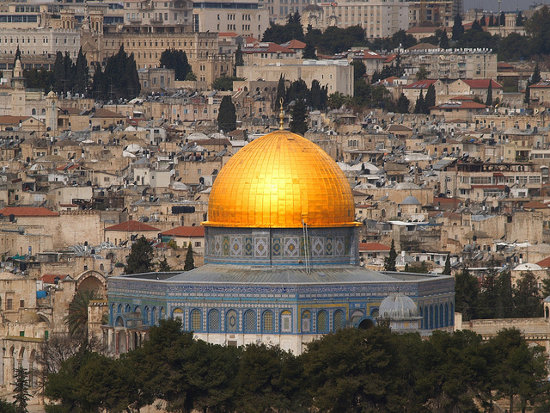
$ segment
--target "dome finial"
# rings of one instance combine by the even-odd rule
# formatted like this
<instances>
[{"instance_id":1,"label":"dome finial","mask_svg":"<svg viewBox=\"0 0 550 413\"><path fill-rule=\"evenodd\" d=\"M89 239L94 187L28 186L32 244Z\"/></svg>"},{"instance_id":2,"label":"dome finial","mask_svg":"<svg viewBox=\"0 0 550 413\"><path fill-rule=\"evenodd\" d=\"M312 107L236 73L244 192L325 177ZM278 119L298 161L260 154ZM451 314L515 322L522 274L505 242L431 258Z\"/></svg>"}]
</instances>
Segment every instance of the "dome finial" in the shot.
<instances>
[{"instance_id":1,"label":"dome finial","mask_svg":"<svg viewBox=\"0 0 550 413\"><path fill-rule=\"evenodd\" d=\"M284 111L283 106L284 100L282 97L279 99L280 107L280 116L279 114L280 120L280 128L278 129L283 130L284 128Z\"/></svg>"}]
</instances>

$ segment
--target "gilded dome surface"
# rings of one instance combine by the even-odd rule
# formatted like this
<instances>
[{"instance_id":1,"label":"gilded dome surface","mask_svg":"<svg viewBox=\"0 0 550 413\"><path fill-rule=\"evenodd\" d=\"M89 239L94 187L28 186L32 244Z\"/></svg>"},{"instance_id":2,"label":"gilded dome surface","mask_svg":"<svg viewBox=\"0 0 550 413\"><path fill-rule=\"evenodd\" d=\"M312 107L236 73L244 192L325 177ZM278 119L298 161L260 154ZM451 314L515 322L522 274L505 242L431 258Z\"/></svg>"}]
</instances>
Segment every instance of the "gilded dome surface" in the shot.
<instances>
[{"instance_id":1,"label":"gilded dome surface","mask_svg":"<svg viewBox=\"0 0 550 413\"><path fill-rule=\"evenodd\" d=\"M237 152L220 171L212 187L209 201L207 226L227 227L274 228L295 228L302 227L302 220L310 227L339 227L354 226L354 202L350 186L344 174L335 162L317 145L300 136L283 130L273 132L255 140Z\"/></svg>"}]
</instances>

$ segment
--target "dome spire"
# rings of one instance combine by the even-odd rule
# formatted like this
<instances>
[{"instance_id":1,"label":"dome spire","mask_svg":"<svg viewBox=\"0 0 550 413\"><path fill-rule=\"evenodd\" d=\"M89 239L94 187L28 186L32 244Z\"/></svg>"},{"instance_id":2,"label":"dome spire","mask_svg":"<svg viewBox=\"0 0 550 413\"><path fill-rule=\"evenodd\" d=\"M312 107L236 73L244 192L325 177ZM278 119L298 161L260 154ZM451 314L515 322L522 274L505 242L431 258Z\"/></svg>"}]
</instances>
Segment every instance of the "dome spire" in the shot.
<instances>
[{"instance_id":1,"label":"dome spire","mask_svg":"<svg viewBox=\"0 0 550 413\"><path fill-rule=\"evenodd\" d=\"M279 129L282 130L284 130L284 112L283 105L284 101L282 97L281 97L279 101L280 105L280 112L279 116L280 120L280 125Z\"/></svg>"}]
</instances>

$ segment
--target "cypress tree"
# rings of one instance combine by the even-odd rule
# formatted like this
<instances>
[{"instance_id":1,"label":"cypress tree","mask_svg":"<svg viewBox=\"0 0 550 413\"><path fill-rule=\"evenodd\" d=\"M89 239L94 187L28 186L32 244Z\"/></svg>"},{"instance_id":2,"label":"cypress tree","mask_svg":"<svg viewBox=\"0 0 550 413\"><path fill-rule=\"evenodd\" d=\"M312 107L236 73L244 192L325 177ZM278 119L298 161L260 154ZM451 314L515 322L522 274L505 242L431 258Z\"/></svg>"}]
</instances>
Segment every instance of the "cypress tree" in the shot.
<instances>
[{"instance_id":1,"label":"cypress tree","mask_svg":"<svg viewBox=\"0 0 550 413\"><path fill-rule=\"evenodd\" d=\"M63 84L63 91L68 92L73 90L75 75L75 66L72 61L68 52L66 52L63 58L63 62L65 77Z\"/></svg>"},{"instance_id":2,"label":"cypress tree","mask_svg":"<svg viewBox=\"0 0 550 413\"><path fill-rule=\"evenodd\" d=\"M385 258L384 270L387 271L397 271L396 268L396 263L397 253L396 253L394 240L392 238L391 248L390 246L389 256Z\"/></svg>"},{"instance_id":3,"label":"cypress tree","mask_svg":"<svg viewBox=\"0 0 550 413\"><path fill-rule=\"evenodd\" d=\"M317 109L321 109L321 103L322 98L321 93L321 88L319 83L317 80L313 80L312 83L310 95L310 104L312 108Z\"/></svg>"},{"instance_id":4,"label":"cypress tree","mask_svg":"<svg viewBox=\"0 0 550 413\"><path fill-rule=\"evenodd\" d=\"M188 271L193 269L195 268L194 263L193 252L192 248L192 244L190 241L186 256L185 261L184 267L184 271Z\"/></svg>"},{"instance_id":5,"label":"cypress tree","mask_svg":"<svg viewBox=\"0 0 550 413\"><path fill-rule=\"evenodd\" d=\"M301 56L305 59L315 59L316 61L317 57L315 47L311 44L313 43L306 43L306 45L303 51L303 56Z\"/></svg>"},{"instance_id":6,"label":"cypress tree","mask_svg":"<svg viewBox=\"0 0 550 413\"><path fill-rule=\"evenodd\" d=\"M432 84L428 87L425 99L425 111L424 113L428 114L431 107L435 106L436 100L436 92L434 84Z\"/></svg>"},{"instance_id":7,"label":"cypress tree","mask_svg":"<svg viewBox=\"0 0 550 413\"><path fill-rule=\"evenodd\" d=\"M88 65L86 57L83 53L80 47L76 63L75 72L74 91L77 93L83 94L87 93L89 77Z\"/></svg>"},{"instance_id":8,"label":"cypress tree","mask_svg":"<svg viewBox=\"0 0 550 413\"><path fill-rule=\"evenodd\" d=\"M443 31L440 38L439 44L440 48L445 49L449 48L449 38L448 38L446 30L443 30Z\"/></svg>"},{"instance_id":9,"label":"cypress tree","mask_svg":"<svg viewBox=\"0 0 550 413\"><path fill-rule=\"evenodd\" d=\"M274 110L278 109L280 103L280 99L282 98L284 103L286 95L286 90L284 78L282 74L281 74L278 82L276 100L274 103L274 107L273 108Z\"/></svg>"},{"instance_id":10,"label":"cypress tree","mask_svg":"<svg viewBox=\"0 0 550 413\"><path fill-rule=\"evenodd\" d=\"M487 95L485 104L488 106L492 106L493 102L492 93L492 81L493 80L489 79L489 85L487 91Z\"/></svg>"},{"instance_id":11,"label":"cypress tree","mask_svg":"<svg viewBox=\"0 0 550 413\"><path fill-rule=\"evenodd\" d=\"M464 33L464 27L462 23L462 19L460 15L460 14L457 13L454 19L454 24L452 30L452 40L457 41L461 39Z\"/></svg>"},{"instance_id":12,"label":"cypress tree","mask_svg":"<svg viewBox=\"0 0 550 413\"><path fill-rule=\"evenodd\" d=\"M235 106L232 101L231 96L227 95L223 96L218 112L217 123L218 121L218 128L226 132L232 131L236 129L236 111Z\"/></svg>"},{"instance_id":13,"label":"cypress tree","mask_svg":"<svg viewBox=\"0 0 550 413\"><path fill-rule=\"evenodd\" d=\"M244 62L242 50L240 45L239 43L236 51L235 54L235 66L244 66Z\"/></svg>"},{"instance_id":14,"label":"cypress tree","mask_svg":"<svg viewBox=\"0 0 550 413\"><path fill-rule=\"evenodd\" d=\"M20 366L15 371L14 377L15 381L14 386L14 401L15 411L18 413L28 413L27 405L29 400L31 396L29 392L30 387L28 377L28 371Z\"/></svg>"},{"instance_id":15,"label":"cypress tree","mask_svg":"<svg viewBox=\"0 0 550 413\"><path fill-rule=\"evenodd\" d=\"M307 111L305 103L302 99L298 99L292 108L291 115L292 119L290 122L290 130L295 133L299 134L303 136L306 132L308 128L307 123Z\"/></svg>"},{"instance_id":16,"label":"cypress tree","mask_svg":"<svg viewBox=\"0 0 550 413\"><path fill-rule=\"evenodd\" d=\"M414 113L416 114L420 114L425 113L425 101L423 96L423 92L422 89L419 96L417 99L415 106Z\"/></svg>"},{"instance_id":17,"label":"cypress tree","mask_svg":"<svg viewBox=\"0 0 550 413\"><path fill-rule=\"evenodd\" d=\"M19 59L21 59L21 52L19 48L19 46L17 46L16 52L14 57L14 61L13 63L15 67L15 62Z\"/></svg>"},{"instance_id":18,"label":"cypress tree","mask_svg":"<svg viewBox=\"0 0 550 413\"><path fill-rule=\"evenodd\" d=\"M396 107L398 113L409 113L409 110L410 102L404 94L402 92L397 102Z\"/></svg>"},{"instance_id":19,"label":"cypress tree","mask_svg":"<svg viewBox=\"0 0 550 413\"><path fill-rule=\"evenodd\" d=\"M53 74L54 72L54 91L58 93L63 93L64 89L64 82L66 78L65 73L65 68L64 61L62 53L58 51L56 54L56 59L54 63Z\"/></svg>"},{"instance_id":20,"label":"cypress tree","mask_svg":"<svg viewBox=\"0 0 550 413\"><path fill-rule=\"evenodd\" d=\"M537 62L534 69L531 79L532 84L534 84L540 82L541 80L540 70L538 62Z\"/></svg>"},{"instance_id":21,"label":"cypress tree","mask_svg":"<svg viewBox=\"0 0 550 413\"><path fill-rule=\"evenodd\" d=\"M444 268L443 273L445 275L451 275L451 269L450 258L450 254L448 254L446 259Z\"/></svg>"}]
</instances>

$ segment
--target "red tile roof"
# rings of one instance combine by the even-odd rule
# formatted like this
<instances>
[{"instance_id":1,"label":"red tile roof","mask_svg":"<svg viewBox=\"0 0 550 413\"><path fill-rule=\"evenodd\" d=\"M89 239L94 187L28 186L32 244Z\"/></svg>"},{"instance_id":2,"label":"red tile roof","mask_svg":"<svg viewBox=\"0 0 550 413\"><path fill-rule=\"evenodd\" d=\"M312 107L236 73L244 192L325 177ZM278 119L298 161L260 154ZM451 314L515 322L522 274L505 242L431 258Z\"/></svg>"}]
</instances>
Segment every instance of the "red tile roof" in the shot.
<instances>
[{"instance_id":1,"label":"red tile roof","mask_svg":"<svg viewBox=\"0 0 550 413\"><path fill-rule=\"evenodd\" d=\"M58 278L59 280L60 281L66 278L67 276L68 275L52 274L46 274L42 275L41 279L44 283L51 284L55 284L55 278Z\"/></svg>"},{"instance_id":2,"label":"red tile roof","mask_svg":"<svg viewBox=\"0 0 550 413\"><path fill-rule=\"evenodd\" d=\"M550 257L548 257L536 263L538 265L545 268L549 268L550 266Z\"/></svg>"},{"instance_id":3,"label":"red tile roof","mask_svg":"<svg viewBox=\"0 0 550 413\"><path fill-rule=\"evenodd\" d=\"M165 236L186 237L204 237L205 233L205 228L201 226L180 226L160 233Z\"/></svg>"},{"instance_id":4,"label":"red tile roof","mask_svg":"<svg viewBox=\"0 0 550 413\"><path fill-rule=\"evenodd\" d=\"M456 101L452 102L448 102L434 107L436 109L482 109L486 108L486 105L472 101Z\"/></svg>"},{"instance_id":5,"label":"red tile roof","mask_svg":"<svg viewBox=\"0 0 550 413\"><path fill-rule=\"evenodd\" d=\"M306 47L306 43L300 41L295 39L293 39L288 42L284 43L281 44L281 46L291 49L303 49Z\"/></svg>"},{"instance_id":6,"label":"red tile roof","mask_svg":"<svg viewBox=\"0 0 550 413\"><path fill-rule=\"evenodd\" d=\"M502 89L502 85L495 81L491 79L463 79L463 82L467 84L469 86L474 89L488 89L489 85L489 81L490 83L491 81L492 89Z\"/></svg>"},{"instance_id":7,"label":"red tile roof","mask_svg":"<svg viewBox=\"0 0 550 413\"><path fill-rule=\"evenodd\" d=\"M0 124L14 125L24 121L30 118L30 116L17 116L7 115L3 115L1 116L0 117Z\"/></svg>"},{"instance_id":8,"label":"red tile roof","mask_svg":"<svg viewBox=\"0 0 550 413\"><path fill-rule=\"evenodd\" d=\"M238 35L237 33L233 32L219 32L218 35L220 37L237 37Z\"/></svg>"},{"instance_id":9,"label":"red tile roof","mask_svg":"<svg viewBox=\"0 0 550 413\"><path fill-rule=\"evenodd\" d=\"M94 118L125 118L125 116L119 114L113 111L107 109L101 108L97 109L96 109L94 114L93 115Z\"/></svg>"},{"instance_id":10,"label":"red tile roof","mask_svg":"<svg viewBox=\"0 0 550 413\"><path fill-rule=\"evenodd\" d=\"M0 214L4 216L14 215L16 217L39 217L58 216L59 214L46 208L42 207L6 207L0 210Z\"/></svg>"},{"instance_id":11,"label":"red tile roof","mask_svg":"<svg viewBox=\"0 0 550 413\"><path fill-rule=\"evenodd\" d=\"M131 220L121 223L105 228L105 231L126 231L130 232L143 231L159 231L159 229L142 222L137 221L133 220Z\"/></svg>"},{"instance_id":12,"label":"red tile roof","mask_svg":"<svg viewBox=\"0 0 550 413\"><path fill-rule=\"evenodd\" d=\"M359 250L360 252L367 251L389 251L390 247L386 245L380 243L376 243L374 242L372 243L360 243L359 246Z\"/></svg>"},{"instance_id":13,"label":"red tile roof","mask_svg":"<svg viewBox=\"0 0 550 413\"><path fill-rule=\"evenodd\" d=\"M369 50L365 50L362 56L363 59L367 59L384 60L387 58L373 51Z\"/></svg>"},{"instance_id":14,"label":"red tile roof","mask_svg":"<svg viewBox=\"0 0 550 413\"><path fill-rule=\"evenodd\" d=\"M531 209L548 209L548 205L543 203L539 201L530 201L523 205L524 208Z\"/></svg>"},{"instance_id":15,"label":"red tile roof","mask_svg":"<svg viewBox=\"0 0 550 413\"><path fill-rule=\"evenodd\" d=\"M546 88L550 87L550 80L544 80L529 86L531 88Z\"/></svg>"},{"instance_id":16,"label":"red tile roof","mask_svg":"<svg viewBox=\"0 0 550 413\"><path fill-rule=\"evenodd\" d=\"M404 86L404 89L427 89L436 82L437 82L437 79L426 79L424 80L420 80L410 84Z\"/></svg>"}]
</instances>

